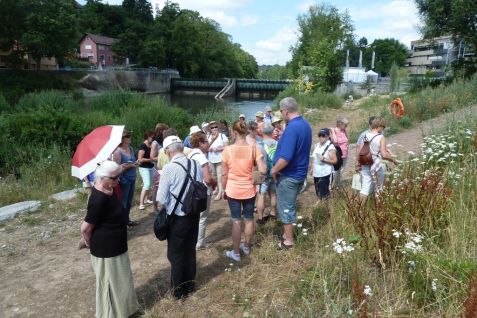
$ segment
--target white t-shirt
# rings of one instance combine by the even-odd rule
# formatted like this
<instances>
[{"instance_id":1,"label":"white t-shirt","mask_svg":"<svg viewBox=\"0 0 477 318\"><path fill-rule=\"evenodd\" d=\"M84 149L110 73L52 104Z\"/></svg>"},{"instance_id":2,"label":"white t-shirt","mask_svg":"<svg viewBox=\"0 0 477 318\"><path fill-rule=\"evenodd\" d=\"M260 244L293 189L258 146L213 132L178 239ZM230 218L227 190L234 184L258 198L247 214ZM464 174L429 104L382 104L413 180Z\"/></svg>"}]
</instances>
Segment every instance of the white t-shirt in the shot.
<instances>
[{"instance_id":1,"label":"white t-shirt","mask_svg":"<svg viewBox=\"0 0 477 318\"><path fill-rule=\"evenodd\" d=\"M317 143L313 152L314 163L313 176L316 177L324 177L330 175L334 170L333 165L324 162L320 160L320 156L322 155L328 145L329 145L328 149L323 155L325 160L330 160L329 150L333 150L337 151L333 144L329 140L322 145Z\"/></svg>"},{"instance_id":2,"label":"white t-shirt","mask_svg":"<svg viewBox=\"0 0 477 318\"><path fill-rule=\"evenodd\" d=\"M198 163L200 167L199 169L201 169L203 165L207 164L207 169L208 167L209 161L205 155L200 149L195 148L191 150L191 152L186 156L190 159L192 159L194 160ZM208 194L210 195L212 191L212 190L206 183L206 185L208 189Z\"/></svg>"},{"instance_id":3,"label":"white t-shirt","mask_svg":"<svg viewBox=\"0 0 477 318\"><path fill-rule=\"evenodd\" d=\"M373 173L383 167L381 154L380 153L380 142L383 136L382 134L378 133L367 132L365 135L365 138L370 141L370 150L373 157L374 162L372 166L371 167L371 172Z\"/></svg>"},{"instance_id":4,"label":"white t-shirt","mask_svg":"<svg viewBox=\"0 0 477 318\"><path fill-rule=\"evenodd\" d=\"M214 148L223 147L225 144L225 142L228 142L228 138L223 134L219 133L218 137L216 138L214 142L209 145L210 148ZM208 156L209 161L212 163L220 163L221 159L222 151L209 151ZM210 143L213 139L212 135L211 134L208 138L208 139Z\"/></svg>"}]
</instances>

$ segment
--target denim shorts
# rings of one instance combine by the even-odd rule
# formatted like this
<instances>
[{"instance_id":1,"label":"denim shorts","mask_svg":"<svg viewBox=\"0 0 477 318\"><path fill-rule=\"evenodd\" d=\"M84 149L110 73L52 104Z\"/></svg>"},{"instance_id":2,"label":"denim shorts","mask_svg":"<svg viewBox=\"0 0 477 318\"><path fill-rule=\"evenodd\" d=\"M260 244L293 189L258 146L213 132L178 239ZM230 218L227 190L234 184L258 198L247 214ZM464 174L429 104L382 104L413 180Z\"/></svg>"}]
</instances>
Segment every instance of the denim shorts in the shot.
<instances>
[{"instance_id":1,"label":"denim shorts","mask_svg":"<svg viewBox=\"0 0 477 318\"><path fill-rule=\"evenodd\" d=\"M271 177L267 178L266 178L264 182L260 185L259 186L259 192L262 193L272 192L276 192L276 184L273 178Z\"/></svg>"},{"instance_id":2,"label":"denim shorts","mask_svg":"<svg viewBox=\"0 0 477 318\"><path fill-rule=\"evenodd\" d=\"M282 224L290 224L296 222L296 203L297 197L304 183L304 180L299 180L289 177L283 176L279 176L277 183L277 207Z\"/></svg>"},{"instance_id":3,"label":"denim shorts","mask_svg":"<svg viewBox=\"0 0 477 318\"><path fill-rule=\"evenodd\" d=\"M242 220L242 217L247 220L254 220L254 215L255 197L247 199L234 199L229 197L228 200L229 207L231 212L231 216L233 221L238 221Z\"/></svg>"}]
</instances>

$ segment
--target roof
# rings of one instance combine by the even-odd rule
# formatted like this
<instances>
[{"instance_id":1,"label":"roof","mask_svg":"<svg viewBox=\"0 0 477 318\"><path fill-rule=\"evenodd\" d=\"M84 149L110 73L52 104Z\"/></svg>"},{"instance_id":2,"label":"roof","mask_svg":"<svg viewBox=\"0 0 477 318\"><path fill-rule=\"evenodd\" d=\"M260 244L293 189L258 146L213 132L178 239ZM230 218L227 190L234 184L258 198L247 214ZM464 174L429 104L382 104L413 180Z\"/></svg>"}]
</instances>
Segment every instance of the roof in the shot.
<instances>
[{"instance_id":1,"label":"roof","mask_svg":"<svg viewBox=\"0 0 477 318\"><path fill-rule=\"evenodd\" d=\"M89 37L97 44L111 45L115 42L119 40L117 39L105 36L92 34L86 34L82 37L80 42L87 36Z\"/></svg>"}]
</instances>

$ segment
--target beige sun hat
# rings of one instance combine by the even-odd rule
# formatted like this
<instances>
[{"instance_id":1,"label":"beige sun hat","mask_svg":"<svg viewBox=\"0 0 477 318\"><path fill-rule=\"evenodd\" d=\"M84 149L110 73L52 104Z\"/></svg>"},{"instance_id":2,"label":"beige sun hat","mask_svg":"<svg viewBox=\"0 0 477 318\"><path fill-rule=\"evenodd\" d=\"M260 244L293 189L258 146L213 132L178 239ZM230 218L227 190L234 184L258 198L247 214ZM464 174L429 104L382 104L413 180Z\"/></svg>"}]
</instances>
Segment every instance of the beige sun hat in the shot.
<instances>
[{"instance_id":1,"label":"beige sun hat","mask_svg":"<svg viewBox=\"0 0 477 318\"><path fill-rule=\"evenodd\" d=\"M255 116L258 117L264 118L262 117L264 117L264 113L261 111L257 111Z\"/></svg>"},{"instance_id":2,"label":"beige sun hat","mask_svg":"<svg viewBox=\"0 0 477 318\"><path fill-rule=\"evenodd\" d=\"M272 124L281 122L282 120L281 118L277 117L274 116L272 119L271 124L272 122Z\"/></svg>"}]
</instances>

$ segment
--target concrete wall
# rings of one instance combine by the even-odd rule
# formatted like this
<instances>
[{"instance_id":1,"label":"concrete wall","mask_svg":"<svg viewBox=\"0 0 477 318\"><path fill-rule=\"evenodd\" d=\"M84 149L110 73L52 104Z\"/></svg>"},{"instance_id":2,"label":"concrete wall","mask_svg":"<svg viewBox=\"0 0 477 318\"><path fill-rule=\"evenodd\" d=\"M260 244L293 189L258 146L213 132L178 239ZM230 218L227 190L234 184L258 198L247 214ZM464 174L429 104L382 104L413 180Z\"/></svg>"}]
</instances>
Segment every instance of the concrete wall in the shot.
<instances>
[{"instance_id":1,"label":"concrete wall","mask_svg":"<svg viewBox=\"0 0 477 318\"><path fill-rule=\"evenodd\" d=\"M79 85L83 88L90 91L103 91L115 89L121 89L139 91L147 93L170 93L170 79L173 77L177 77L177 74L160 71L105 71L91 71L79 81Z\"/></svg>"}]
</instances>

